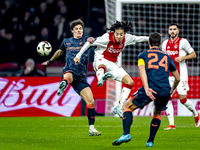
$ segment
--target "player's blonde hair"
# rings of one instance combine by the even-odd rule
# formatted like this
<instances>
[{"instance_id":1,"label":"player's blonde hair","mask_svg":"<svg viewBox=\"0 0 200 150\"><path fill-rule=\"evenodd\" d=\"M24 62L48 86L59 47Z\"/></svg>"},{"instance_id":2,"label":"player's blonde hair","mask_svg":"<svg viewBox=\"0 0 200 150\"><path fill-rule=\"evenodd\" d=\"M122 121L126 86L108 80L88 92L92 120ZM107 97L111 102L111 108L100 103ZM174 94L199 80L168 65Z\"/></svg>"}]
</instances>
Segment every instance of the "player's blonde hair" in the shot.
<instances>
[{"instance_id":1,"label":"player's blonde hair","mask_svg":"<svg viewBox=\"0 0 200 150\"><path fill-rule=\"evenodd\" d=\"M73 30L76 25L81 25L83 29L84 27L84 23L81 19L77 19L73 21L70 23L70 29Z\"/></svg>"}]
</instances>

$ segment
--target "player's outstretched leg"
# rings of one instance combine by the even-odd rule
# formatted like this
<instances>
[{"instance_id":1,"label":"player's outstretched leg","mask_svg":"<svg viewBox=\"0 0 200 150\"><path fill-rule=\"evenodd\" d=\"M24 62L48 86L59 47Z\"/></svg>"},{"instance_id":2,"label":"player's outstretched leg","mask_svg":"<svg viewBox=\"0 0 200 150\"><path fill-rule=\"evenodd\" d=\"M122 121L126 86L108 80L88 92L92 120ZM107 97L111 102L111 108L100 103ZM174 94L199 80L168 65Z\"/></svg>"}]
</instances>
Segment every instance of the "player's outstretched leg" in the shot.
<instances>
[{"instance_id":1,"label":"player's outstretched leg","mask_svg":"<svg viewBox=\"0 0 200 150\"><path fill-rule=\"evenodd\" d=\"M131 135L129 134L125 134L127 135L123 135L118 139L114 141L113 141L112 145L118 146L119 145L125 142L126 142L126 143L131 141Z\"/></svg>"},{"instance_id":2,"label":"player's outstretched leg","mask_svg":"<svg viewBox=\"0 0 200 150\"><path fill-rule=\"evenodd\" d=\"M57 91L57 95L60 96L63 92L67 85L67 84L66 80L62 80L59 84L58 90Z\"/></svg>"},{"instance_id":3,"label":"player's outstretched leg","mask_svg":"<svg viewBox=\"0 0 200 150\"><path fill-rule=\"evenodd\" d=\"M97 84L100 88L106 80L111 76L111 73L107 72L107 74L106 72L98 82Z\"/></svg>"},{"instance_id":4,"label":"player's outstretched leg","mask_svg":"<svg viewBox=\"0 0 200 150\"><path fill-rule=\"evenodd\" d=\"M133 118L132 111L128 110L127 110L123 113L123 117L122 120L124 133L123 134L120 138L114 141L113 142L112 144L117 146L118 145L122 144L122 143L131 141L130 128L132 124L133 120Z\"/></svg>"}]
</instances>

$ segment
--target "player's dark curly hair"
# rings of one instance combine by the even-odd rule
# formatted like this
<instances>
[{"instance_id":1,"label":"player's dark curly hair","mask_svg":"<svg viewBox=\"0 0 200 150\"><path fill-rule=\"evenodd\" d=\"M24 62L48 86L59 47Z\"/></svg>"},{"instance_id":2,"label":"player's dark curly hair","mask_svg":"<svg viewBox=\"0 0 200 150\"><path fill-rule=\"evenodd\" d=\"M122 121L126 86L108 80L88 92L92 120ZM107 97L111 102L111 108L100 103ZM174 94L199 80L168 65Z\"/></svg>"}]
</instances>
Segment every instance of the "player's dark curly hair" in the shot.
<instances>
[{"instance_id":1,"label":"player's dark curly hair","mask_svg":"<svg viewBox=\"0 0 200 150\"><path fill-rule=\"evenodd\" d=\"M81 19L77 19L73 21L70 23L70 29L73 30L73 28L77 25L81 25L82 27L83 28L84 28L84 24L82 20Z\"/></svg>"},{"instance_id":2,"label":"player's dark curly hair","mask_svg":"<svg viewBox=\"0 0 200 150\"><path fill-rule=\"evenodd\" d=\"M123 32L128 32L132 27L132 23L127 21L123 22L121 20L121 22L116 20L116 23L115 23L109 28L106 29L114 32L116 29L121 29L125 31Z\"/></svg>"}]
</instances>

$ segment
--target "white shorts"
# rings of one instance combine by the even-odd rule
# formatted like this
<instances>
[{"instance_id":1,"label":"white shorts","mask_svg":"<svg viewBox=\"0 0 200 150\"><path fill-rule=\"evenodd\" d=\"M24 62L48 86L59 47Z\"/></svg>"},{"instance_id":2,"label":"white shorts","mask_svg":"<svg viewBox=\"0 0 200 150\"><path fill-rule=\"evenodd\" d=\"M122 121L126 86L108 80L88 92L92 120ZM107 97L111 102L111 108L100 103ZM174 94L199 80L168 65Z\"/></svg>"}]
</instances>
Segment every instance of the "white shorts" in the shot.
<instances>
[{"instance_id":1,"label":"white shorts","mask_svg":"<svg viewBox=\"0 0 200 150\"><path fill-rule=\"evenodd\" d=\"M189 91L188 78L187 76L180 76L180 81L177 87L177 91L179 95L187 95L187 91ZM170 86L172 86L174 82L175 78L172 76L170 76L169 79Z\"/></svg>"},{"instance_id":2,"label":"white shorts","mask_svg":"<svg viewBox=\"0 0 200 150\"><path fill-rule=\"evenodd\" d=\"M119 81L121 82L123 77L126 75L128 75L126 71L121 67L119 66L115 63L103 58L98 58L100 59L95 59L93 63L93 67L96 72L98 70L98 66L102 64L106 66L106 72L112 73L111 74L111 75L110 79Z\"/></svg>"}]
</instances>

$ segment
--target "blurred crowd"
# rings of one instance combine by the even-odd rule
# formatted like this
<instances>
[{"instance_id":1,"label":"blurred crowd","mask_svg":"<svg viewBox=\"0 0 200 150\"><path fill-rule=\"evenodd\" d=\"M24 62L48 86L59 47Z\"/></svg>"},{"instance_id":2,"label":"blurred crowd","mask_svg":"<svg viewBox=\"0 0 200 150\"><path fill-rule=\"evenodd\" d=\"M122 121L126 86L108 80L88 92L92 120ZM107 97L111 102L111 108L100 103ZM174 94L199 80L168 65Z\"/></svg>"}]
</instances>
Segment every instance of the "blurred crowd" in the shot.
<instances>
[{"instance_id":1,"label":"blurred crowd","mask_svg":"<svg viewBox=\"0 0 200 150\"><path fill-rule=\"evenodd\" d=\"M101 35L106 32L104 1L100 0L93 1L89 0L78 0L74 1L64 0L42 0L38 1L32 0L1 0L0 3L0 64L7 62L17 62L19 66L23 65L28 58L32 58L36 63L40 63L50 58L60 45L63 39L63 38L67 38L72 36L69 26L70 22L75 19L79 18L83 20L85 24L84 32L85 36L91 36L96 37ZM53 49L51 55L44 58L44 57L38 55L36 49L36 45L41 41L49 41L51 44ZM65 58L61 58L59 61L63 62Z\"/></svg>"}]
</instances>

